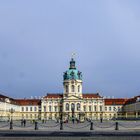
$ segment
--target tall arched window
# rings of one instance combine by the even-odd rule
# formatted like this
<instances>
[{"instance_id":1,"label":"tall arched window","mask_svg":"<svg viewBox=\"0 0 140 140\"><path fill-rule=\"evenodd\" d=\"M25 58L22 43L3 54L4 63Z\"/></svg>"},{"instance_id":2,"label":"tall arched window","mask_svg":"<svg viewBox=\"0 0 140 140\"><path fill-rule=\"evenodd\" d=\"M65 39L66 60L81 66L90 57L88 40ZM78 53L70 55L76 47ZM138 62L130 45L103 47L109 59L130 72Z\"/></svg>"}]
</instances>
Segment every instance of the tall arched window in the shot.
<instances>
[{"instance_id":1,"label":"tall arched window","mask_svg":"<svg viewBox=\"0 0 140 140\"><path fill-rule=\"evenodd\" d=\"M80 103L77 103L77 111L80 111Z\"/></svg>"},{"instance_id":2,"label":"tall arched window","mask_svg":"<svg viewBox=\"0 0 140 140\"><path fill-rule=\"evenodd\" d=\"M69 105L70 104L66 103L66 111L69 111Z\"/></svg>"},{"instance_id":3,"label":"tall arched window","mask_svg":"<svg viewBox=\"0 0 140 140\"><path fill-rule=\"evenodd\" d=\"M78 85L78 92L80 92L80 85Z\"/></svg>"},{"instance_id":4,"label":"tall arched window","mask_svg":"<svg viewBox=\"0 0 140 140\"><path fill-rule=\"evenodd\" d=\"M71 105L71 110L74 111L75 110L75 106L73 102Z\"/></svg>"},{"instance_id":5,"label":"tall arched window","mask_svg":"<svg viewBox=\"0 0 140 140\"><path fill-rule=\"evenodd\" d=\"M73 84L71 87L71 91L74 92L75 92L75 86Z\"/></svg>"},{"instance_id":6,"label":"tall arched window","mask_svg":"<svg viewBox=\"0 0 140 140\"><path fill-rule=\"evenodd\" d=\"M49 107L49 112L53 111L52 110L52 107L50 105Z\"/></svg>"},{"instance_id":7,"label":"tall arched window","mask_svg":"<svg viewBox=\"0 0 140 140\"><path fill-rule=\"evenodd\" d=\"M68 90L68 85L66 85L66 92L70 92Z\"/></svg>"}]
</instances>

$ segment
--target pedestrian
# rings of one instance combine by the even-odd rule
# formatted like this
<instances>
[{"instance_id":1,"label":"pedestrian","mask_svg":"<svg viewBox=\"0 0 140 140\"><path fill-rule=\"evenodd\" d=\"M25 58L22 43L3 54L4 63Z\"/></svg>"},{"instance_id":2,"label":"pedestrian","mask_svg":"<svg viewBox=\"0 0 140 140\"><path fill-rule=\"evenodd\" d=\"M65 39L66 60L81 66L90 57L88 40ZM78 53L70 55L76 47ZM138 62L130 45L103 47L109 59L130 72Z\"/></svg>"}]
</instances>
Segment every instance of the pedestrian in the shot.
<instances>
[{"instance_id":1,"label":"pedestrian","mask_svg":"<svg viewBox=\"0 0 140 140\"><path fill-rule=\"evenodd\" d=\"M74 125L74 118L72 118L72 121Z\"/></svg>"},{"instance_id":2,"label":"pedestrian","mask_svg":"<svg viewBox=\"0 0 140 140\"><path fill-rule=\"evenodd\" d=\"M102 124L103 119L101 117L100 121Z\"/></svg>"},{"instance_id":3,"label":"pedestrian","mask_svg":"<svg viewBox=\"0 0 140 140\"><path fill-rule=\"evenodd\" d=\"M23 122L25 128L26 125L26 121L25 118Z\"/></svg>"},{"instance_id":4,"label":"pedestrian","mask_svg":"<svg viewBox=\"0 0 140 140\"><path fill-rule=\"evenodd\" d=\"M23 118L21 121L21 125L23 128Z\"/></svg>"}]
</instances>

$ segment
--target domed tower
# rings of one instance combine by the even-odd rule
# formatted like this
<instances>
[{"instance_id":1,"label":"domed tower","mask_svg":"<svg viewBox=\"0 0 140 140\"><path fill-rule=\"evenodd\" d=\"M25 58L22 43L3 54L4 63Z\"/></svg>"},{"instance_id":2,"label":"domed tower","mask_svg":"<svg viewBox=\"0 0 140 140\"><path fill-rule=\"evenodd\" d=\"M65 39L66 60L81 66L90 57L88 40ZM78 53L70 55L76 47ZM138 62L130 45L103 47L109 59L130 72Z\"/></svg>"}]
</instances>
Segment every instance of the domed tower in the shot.
<instances>
[{"instance_id":1,"label":"domed tower","mask_svg":"<svg viewBox=\"0 0 140 140\"><path fill-rule=\"evenodd\" d=\"M82 97L82 73L76 69L75 62L74 58L72 58L70 62L70 66L68 70L65 72L64 71L63 79L64 93L64 97L67 97L72 95Z\"/></svg>"}]
</instances>

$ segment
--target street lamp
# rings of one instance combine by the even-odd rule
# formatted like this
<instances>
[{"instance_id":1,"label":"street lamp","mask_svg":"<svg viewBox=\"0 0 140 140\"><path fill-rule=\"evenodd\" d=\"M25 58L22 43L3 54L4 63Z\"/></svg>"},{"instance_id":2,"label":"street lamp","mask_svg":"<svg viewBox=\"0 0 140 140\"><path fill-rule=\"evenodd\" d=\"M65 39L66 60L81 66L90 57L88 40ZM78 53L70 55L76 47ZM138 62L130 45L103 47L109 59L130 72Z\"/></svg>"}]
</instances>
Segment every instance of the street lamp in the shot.
<instances>
[{"instance_id":1,"label":"street lamp","mask_svg":"<svg viewBox=\"0 0 140 140\"><path fill-rule=\"evenodd\" d=\"M72 121L74 124L74 115L75 105L73 104L71 105L72 117Z\"/></svg>"},{"instance_id":2,"label":"street lamp","mask_svg":"<svg viewBox=\"0 0 140 140\"><path fill-rule=\"evenodd\" d=\"M117 109L116 108L114 109L115 113L115 122L117 119Z\"/></svg>"}]
</instances>

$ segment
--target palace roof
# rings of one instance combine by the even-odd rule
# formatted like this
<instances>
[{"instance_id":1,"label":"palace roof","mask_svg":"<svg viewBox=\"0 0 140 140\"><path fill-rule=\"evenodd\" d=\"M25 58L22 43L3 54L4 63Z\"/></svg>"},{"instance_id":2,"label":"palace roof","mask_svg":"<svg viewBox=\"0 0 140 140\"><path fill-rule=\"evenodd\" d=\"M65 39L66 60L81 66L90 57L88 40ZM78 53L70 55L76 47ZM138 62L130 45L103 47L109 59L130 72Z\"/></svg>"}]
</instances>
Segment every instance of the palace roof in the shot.
<instances>
[{"instance_id":1,"label":"palace roof","mask_svg":"<svg viewBox=\"0 0 140 140\"><path fill-rule=\"evenodd\" d=\"M14 100L12 99L14 98L11 98L2 94L0 94L0 99L7 99L5 98L10 99Z\"/></svg>"},{"instance_id":2,"label":"palace roof","mask_svg":"<svg viewBox=\"0 0 140 140\"><path fill-rule=\"evenodd\" d=\"M105 105L124 105L128 99L122 98L117 98L115 99L104 99L105 101Z\"/></svg>"},{"instance_id":3,"label":"palace roof","mask_svg":"<svg viewBox=\"0 0 140 140\"><path fill-rule=\"evenodd\" d=\"M136 96L127 100L125 104L125 105L130 104L137 103L135 102L140 102L140 95L138 96Z\"/></svg>"},{"instance_id":4,"label":"palace roof","mask_svg":"<svg viewBox=\"0 0 140 140\"><path fill-rule=\"evenodd\" d=\"M56 93L52 94L54 93L49 93L43 98L63 98L63 94Z\"/></svg>"},{"instance_id":5,"label":"palace roof","mask_svg":"<svg viewBox=\"0 0 140 140\"><path fill-rule=\"evenodd\" d=\"M55 93L49 93L43 98L63 98L63 94ZM99 93L94 94L90 93L91 94L85 93L83 94L83 98L101 98L101 95L100 97Z\"/></svg>"},{"instance_id":6,"label":"palace roof","mask_svg":"<svg viewBox=\"0 0 140 140\"><path fill-rule=\"evenodd\" d=\"M83 98L100 98L102 97L98 94L100 93L95 93L97 94L93 93L95 94L91 93L90 94L88 93L84 93L83 96Z\"/></svg>"},{"instance_id":7,"label":"palace roof","mask_svg":"<svg viewBox=\"0 0 140 140\"><path fill-rule=\"evenodd\" d=\"M9 97L2 94L0 94L0 101L2 102L6 102L12 104L17 104L17 103L14 99Z\"/></svg>"},{"instance_id":8,"label":"palace roof","mask_svg":"<svg viewBox=\"0 0 140 140\"><path fill-rule=\"evenodd\" d=\"M15 99L15 101L20 105L24 105L22 106L26 105L24 106L28 105L32 105L30 106L35 105L40 105L41 104L41 100L39 99Z\"/></svg>"}]
</instances>

